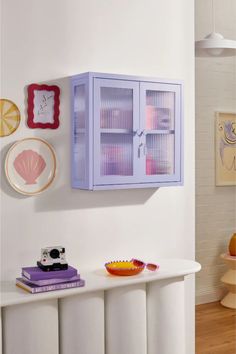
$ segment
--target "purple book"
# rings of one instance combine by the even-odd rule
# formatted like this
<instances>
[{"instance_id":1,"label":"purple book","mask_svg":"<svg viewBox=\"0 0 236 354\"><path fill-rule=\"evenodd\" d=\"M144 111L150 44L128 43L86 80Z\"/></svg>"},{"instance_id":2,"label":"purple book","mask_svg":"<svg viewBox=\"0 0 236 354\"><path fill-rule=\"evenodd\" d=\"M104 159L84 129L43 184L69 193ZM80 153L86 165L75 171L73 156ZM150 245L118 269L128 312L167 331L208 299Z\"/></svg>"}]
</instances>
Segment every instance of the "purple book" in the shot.
<instances>
[{"instance_id":1,"label":"purple book","mask_svg":"<svg viewBox=\"0 0 236 354\"><path fill-rule=\"evenodd\" d=\"M63 283L48 285L42 286L38 286L31 283L22 279L23 278L16 278L16 285L21 288L33 294L38 293L53 291L58 290L68 289L78 287L82 287L85 285L85 281L82 279L81 279L77 281L67 281Z\"/></svg>"},{"instance_id":2,"label":"purple book","mask_svg":"<svg viewBox=\"0 0 236 354\"><path fill-rule=\"evenodd\" d=\"M30 280L38 280L55 279L55 278L59 279L63 279L67 280L67 279L77 275L77 269L74 268L70 266L69 265L67 270L50 271L46 272L42 270L38 267L23 267L22 270L22 276Z\"/></svg>"},{"instance_id":3,"label":"purple book","mask_svg":"<svg viewBox=\"0 0 236 354\"><path fill-rule=\"evenodd\" d=\"M71 281L76 281L80 280L80 275L76 275L76 276L65 279L66 278L57 278L41 280L30 280L22 275L22 279L34 285L41 286L56 284L63 283L66 281L68 282Z\"/></svg>"}]
</instances>

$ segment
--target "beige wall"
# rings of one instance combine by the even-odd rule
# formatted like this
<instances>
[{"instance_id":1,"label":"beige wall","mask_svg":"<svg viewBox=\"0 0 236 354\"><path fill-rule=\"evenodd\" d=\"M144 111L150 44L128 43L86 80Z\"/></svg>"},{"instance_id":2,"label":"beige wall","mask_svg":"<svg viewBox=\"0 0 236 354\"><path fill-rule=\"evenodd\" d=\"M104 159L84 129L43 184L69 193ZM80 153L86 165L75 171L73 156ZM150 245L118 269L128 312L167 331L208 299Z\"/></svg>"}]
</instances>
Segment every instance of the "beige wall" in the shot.
<instances>
[{"instance_id":1,"label":"beige wall","mask_svg":"<svg viewBox=\"0 0 236 354\"><path fill-rule=\"evenodd\" d=\"M196 58L196 258L202 265L202 270L197 276L197 302L202 303L219 299L222 295L223 290L219 279L225 270L225 267L219 257L221 253L226 252L229 238L236 228L236 187L215 187L215 153L214 149L215 137L215 111L229 111L236 112L236 57L218 58L209 57L211 58ZM222 33L226 38L236 39L236 0L215 0L216 20L216 31ZM211 31L211 0L195 0L196 38L198 40L202 38Z\"/></svg>"}]
</instances>

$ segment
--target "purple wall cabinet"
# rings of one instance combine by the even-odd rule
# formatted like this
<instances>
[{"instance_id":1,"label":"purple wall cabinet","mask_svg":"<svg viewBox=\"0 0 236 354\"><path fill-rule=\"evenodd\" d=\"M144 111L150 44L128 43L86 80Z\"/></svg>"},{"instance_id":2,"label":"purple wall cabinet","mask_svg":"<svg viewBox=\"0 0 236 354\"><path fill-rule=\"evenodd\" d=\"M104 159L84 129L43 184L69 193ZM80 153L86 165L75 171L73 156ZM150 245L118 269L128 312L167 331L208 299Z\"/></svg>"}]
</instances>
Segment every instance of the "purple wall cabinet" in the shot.
<instances>
[{"instance_id":1,"label":"purple wall cabinet","mask_svg":"<svg viewBox=\"0 0 236 354\"><path fill-rule=\"evenodd\" d=\"M183 100L183 84L179 81L154 79L141 77L109 74L93 73L89 72L71 77L72 139L72 187L91 190L108 189L123 189L183 185L183 126L182 122L183 110L182 104Z\"/></svg>"}]
</instances>

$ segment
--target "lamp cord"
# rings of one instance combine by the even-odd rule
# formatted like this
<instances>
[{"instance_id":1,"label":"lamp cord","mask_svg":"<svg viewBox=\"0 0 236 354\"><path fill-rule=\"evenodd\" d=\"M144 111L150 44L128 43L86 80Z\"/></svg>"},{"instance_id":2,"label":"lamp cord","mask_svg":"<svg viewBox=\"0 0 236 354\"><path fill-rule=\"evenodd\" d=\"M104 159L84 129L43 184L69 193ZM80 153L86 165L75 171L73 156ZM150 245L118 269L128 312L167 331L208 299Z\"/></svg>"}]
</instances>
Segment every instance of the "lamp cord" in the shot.
<instances>
[{"instance_id":1,"label":"lamp cord","mask_svg":"<svg viewBox=\"0 0 236 354\"><path fill-rule=\"evenodd\" d=\"M215 32L215 11L214 0L212 0L212 24L213 32Z\"/></svg>"}]
</instances>

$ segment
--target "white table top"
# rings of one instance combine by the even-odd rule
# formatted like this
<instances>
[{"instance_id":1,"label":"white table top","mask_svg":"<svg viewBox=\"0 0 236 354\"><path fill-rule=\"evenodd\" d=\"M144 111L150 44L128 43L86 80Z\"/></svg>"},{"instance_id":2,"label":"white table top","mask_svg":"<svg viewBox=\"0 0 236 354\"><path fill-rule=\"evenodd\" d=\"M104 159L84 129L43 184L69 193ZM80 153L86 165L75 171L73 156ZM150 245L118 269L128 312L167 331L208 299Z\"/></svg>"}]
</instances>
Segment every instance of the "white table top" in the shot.
<instances>
[{"instance_id":1,"label":"white table top","mask_svg":"<svg viewBox=\"0 0 236 354\"><path fill-rule=\"evenodd\" d=\"M142 273L134 276L130 276L122 277L109 275L105 269L87 270L79 269L81 278L85 280L85 285L84 287L47 292L36 294L31 294L17 287L13 281L5 282L1 282L1 307L37 301L41 301L46 299L61 298L94 291L111 289L117 287L141 283L145 283L155 281L173 278L183 276L197 272L201 269L201 265L195 261L182 259L164 259L156 262L161 266L157 272L152 272L145 269Z\"/></svg>"}]
</instances>

